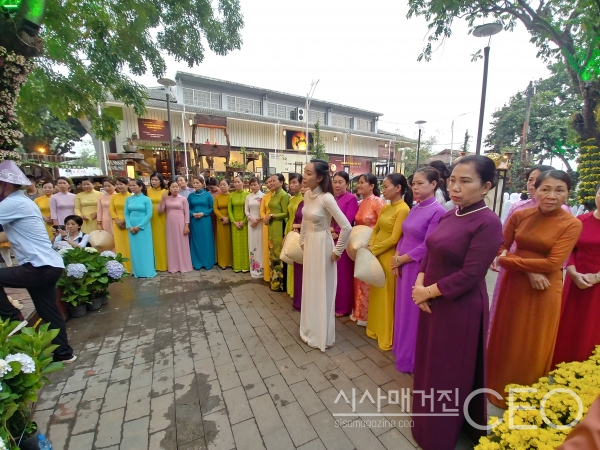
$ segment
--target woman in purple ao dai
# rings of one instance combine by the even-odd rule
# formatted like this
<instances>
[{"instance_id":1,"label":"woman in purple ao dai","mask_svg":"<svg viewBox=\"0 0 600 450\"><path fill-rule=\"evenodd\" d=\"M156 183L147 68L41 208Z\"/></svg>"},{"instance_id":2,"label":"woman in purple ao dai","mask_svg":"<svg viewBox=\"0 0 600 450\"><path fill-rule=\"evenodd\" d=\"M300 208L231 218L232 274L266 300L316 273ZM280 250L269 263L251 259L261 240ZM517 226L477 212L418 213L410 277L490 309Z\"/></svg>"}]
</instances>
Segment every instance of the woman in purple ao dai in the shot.
<instances>
[{"instance_id":1,"label":"woman in purple ao dai","mask_svg":"<svg viewBox=\"0 0 600 450\"><path fill-rule=\"evenodd\" d=\"M172 273L179 272L184 273L193 271L190 251L189 236L190 230L189 226L190 220L188 200L180 194L180 188L176 180L171 180L168 185L169 194L162 197L158 207L160 213L166 211L167 260L168 262L168 271Z\"/></svg>"},{"instance_id":2,"label":"woman in purple ao dai","mask_svg":"<svg viewBox=\"0 0 600 450\"><path fill-rule=\"evenodd\" d=\"M345 251L337 263L337 276L338 280L335 304L335 312L337 316L349 315L352 311L354 300L354 262ZM349 183L349 176L345 171L340 171L335 174L333 178L333 184L334 196L337 204L352 226L359 207L356 197L351 193L346 190ZM333 220L331 226L331 231L333 239L336 244L340 231L340 226Z\"/></svg>"},{"instance_id":3,"label":"woman in purple ao dai","mask_svg":"<svg viewBox=\"0 0 600 450\"><path fill-rule=\"evenodd\" d=\"M416 281L421 261L427 251L425 241L428 235L436 228L441 217L446 213L445 208L435 199L435 192L440 180L439 172L435 168L425 167L415 172L412 186L414 196L418 203L410 212L402 226L403 234L397 245L397 250L392 260L392 269L397 278L394 332L392 351L395 356L397 370L401 372L412 373L414 369L417 330L420 310L412 299L412 289Z\"/></svg>"}]
</instances>

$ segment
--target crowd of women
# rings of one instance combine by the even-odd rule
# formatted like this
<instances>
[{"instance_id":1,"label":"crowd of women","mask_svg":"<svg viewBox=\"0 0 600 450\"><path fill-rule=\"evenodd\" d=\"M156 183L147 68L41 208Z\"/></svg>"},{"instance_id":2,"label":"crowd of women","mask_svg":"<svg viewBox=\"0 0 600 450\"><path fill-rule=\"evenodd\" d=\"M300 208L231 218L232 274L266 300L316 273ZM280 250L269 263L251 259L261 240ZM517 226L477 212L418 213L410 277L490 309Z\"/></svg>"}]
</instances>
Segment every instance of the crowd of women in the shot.
<instances>
[{"instance_id":1,"label":"crowd of women","mask_svg":"<svg viewBox=\"0 0 600 450\"><path fill-rule=\"evenodd\" d=\"M127 268L137 277L153 277L157 271L182 272L212 268L215 264L265 280L273 291L288 292L300 314L300 337L310 346L324 351L335 343L335 317L349 315L383 351L392 350L398 371L414 374L414 438L423 449L453 449L462 427L474 440L482 432L465 425L462 406L456 417L447 417L443 403L418 399L417 392L446 391L456 393L455 405L463 405L470 393L485 386L497 392L488 398L497 406L506 408L505 386L512 383L531 385L561 362L587 359L600 340L596 319L600 314L600 210L574 218L564 205L573 186L569 175L547 166L532 167L527 174L529 198L513 205L504 225L483 200L496 183L496 168L491 158L470 155L459 160L452 169L428 166L418 170L409 182L402 174L389 174L380 185L373 173L360 175L357 185L360 201L348 191L349 175L342 171L330 176L328 163L315 159L305 167L304 174L289 174L289 186L280 173L266 179L266 194L256 178L250 178L247 191L240 176L233 179L233 190L228 181L193 177L189 186L183 176L166 184L160 173L151 174L149 188L141 180L122 178L103 180L103 193L94 190L91 180L84 180L79 195L69 193L69 181L62 178L42 186L43 195L36 197L51 239L64 239L73 245L85 245L85 235L96 228L114 234L115 250L131 260ZM385 274L385 285L376 288L354 278L354 263L345 251L354 224L373 228L368 249L379 262ZM285 265L280 258L285 238L297 232L303 252L302 264ZM486 398L480 394L469 402L469 416L480 425L486 423ZM485 278L489 268L500 271L490 310ZM566 265L567 277L563 291L563 269ZM595 204L600 208L600 185Z\"/></svg>"}]
</instances>

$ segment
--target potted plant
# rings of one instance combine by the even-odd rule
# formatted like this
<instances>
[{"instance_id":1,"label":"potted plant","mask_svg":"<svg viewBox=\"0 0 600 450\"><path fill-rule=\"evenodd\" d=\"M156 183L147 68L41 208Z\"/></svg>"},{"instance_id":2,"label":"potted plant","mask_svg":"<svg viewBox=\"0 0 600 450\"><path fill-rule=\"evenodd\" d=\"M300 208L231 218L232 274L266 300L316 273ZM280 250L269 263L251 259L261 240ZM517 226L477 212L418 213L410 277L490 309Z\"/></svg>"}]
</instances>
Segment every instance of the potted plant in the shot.
<instances>
[{"instance_id":1,"label":"potted plant","mask_svg":"<svg viewBox=\"0 0 600 450\"><path fill-rule=\"evenodd\" d=\"M243 163L237 162L231 162L227 165L226 170L228 172L246 172L247 170L247 165Z\"/></svg>"},{"instance_id":2,"label":"potted plant","mask_svg":"<svg viewBox=\"0 0 600 450\"><path fill-rule=\"evenodd\" d=\"M56 285L63 290L61 300L69 303L71 316L75 318L83 316L86 310L96 310L108 302L109 293L108 288L113 282L119 282L128 275L125 271L123 264L127 259L110 251L99 252L92 247L80 248L65 248L59 249L65 265L65 272Z\"/></svg>"},{"instance_id":3,"label":"potted plant","mask_svg":"<svg viewBox=\"0 0 600 450\"><path fill-rule=\"evenodd\" d=\"M32 403L37 402L37 392L46 384L50 383L46 375L64 369L64 364L59 362L53 362L53 351L58 347L51 343L58 333L58 329L48 330L49 325L45 324L36 329L29 327L23 328L20 333L8 337L20 322L0 321L0 449L6 448L11 450L37 448L37 425L31 421Z\"/></svg>"}]
</instances>

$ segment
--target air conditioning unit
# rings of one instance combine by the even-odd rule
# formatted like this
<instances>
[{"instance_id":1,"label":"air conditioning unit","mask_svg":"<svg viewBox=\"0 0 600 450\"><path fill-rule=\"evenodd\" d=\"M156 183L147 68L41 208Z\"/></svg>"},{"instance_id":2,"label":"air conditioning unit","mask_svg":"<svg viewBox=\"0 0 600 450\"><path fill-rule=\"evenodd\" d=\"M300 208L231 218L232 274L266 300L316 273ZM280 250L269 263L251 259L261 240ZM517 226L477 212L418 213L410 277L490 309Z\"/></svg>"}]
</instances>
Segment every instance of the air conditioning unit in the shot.
<instances>
[{"instance_id":1,"label":"air conditioning unit","mask_svg":"<svg viewBox=\"0 0 600 450\"><path fill-rule=\"evenodd\" d=\"M298 121L306 121L306 112L304 108L297 108L297 110L296 117Z\"/></svg>"}]
</instances>

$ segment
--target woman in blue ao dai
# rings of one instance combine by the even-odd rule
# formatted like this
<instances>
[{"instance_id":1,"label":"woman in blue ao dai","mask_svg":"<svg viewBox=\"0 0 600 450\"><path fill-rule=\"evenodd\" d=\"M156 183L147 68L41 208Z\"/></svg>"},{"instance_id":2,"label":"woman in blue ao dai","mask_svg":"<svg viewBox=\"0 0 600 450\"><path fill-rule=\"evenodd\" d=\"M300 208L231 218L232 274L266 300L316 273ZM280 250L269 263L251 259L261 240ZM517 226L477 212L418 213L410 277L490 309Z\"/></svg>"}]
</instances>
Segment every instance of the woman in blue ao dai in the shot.
<instances>
[{"instance_id":1,"label":"woman in blue ao dai","mask_svg":"<svg viewBox=\"0 0 600 450\"><path fill-rule=\"evenodd\" d=\"M126 226L128 230L132 271L136 278L150 278L156 276L153 241L152 228L150 221L152 217L153 206L151 200L145 194L146 188L143 182L138 179L132 179L129 183L129 188L133 195L126 199L124 211Z\"/></svg>"}]
</instances>

